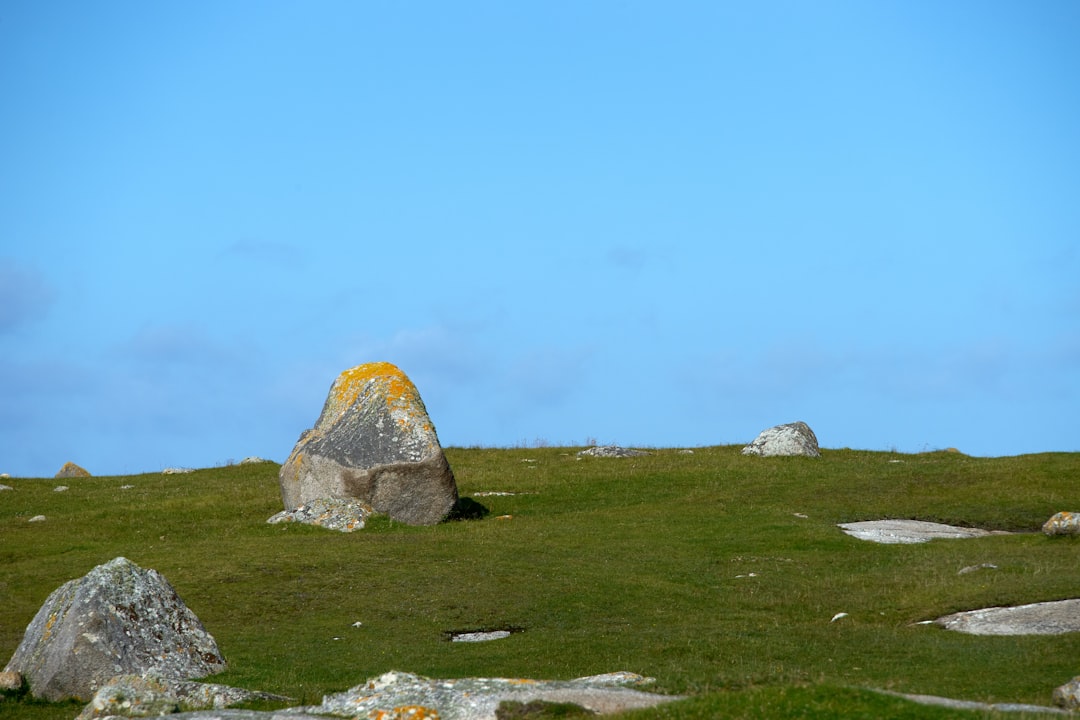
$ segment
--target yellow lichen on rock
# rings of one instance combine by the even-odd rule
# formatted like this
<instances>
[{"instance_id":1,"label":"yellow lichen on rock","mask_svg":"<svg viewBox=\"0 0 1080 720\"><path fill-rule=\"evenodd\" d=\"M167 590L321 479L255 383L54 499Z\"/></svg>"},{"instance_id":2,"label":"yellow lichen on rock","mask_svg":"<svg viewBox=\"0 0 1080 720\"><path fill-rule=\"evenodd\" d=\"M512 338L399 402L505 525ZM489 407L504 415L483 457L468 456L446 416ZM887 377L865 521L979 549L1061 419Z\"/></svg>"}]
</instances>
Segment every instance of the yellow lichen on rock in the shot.
<instances>
[{"instance_id":1,"label":"yellow lichen on rock","mask_svg":"<svg viewBox=\"0 0 1080 720\"><path fill-rule=\"evenodd\" d=\"M440 720L440 716L437 710L433 708L421 705L409 705L396 707L389 711L381 710L374 710L370 712L368 716L369 720Z\"/></svg>"}]
</instances>

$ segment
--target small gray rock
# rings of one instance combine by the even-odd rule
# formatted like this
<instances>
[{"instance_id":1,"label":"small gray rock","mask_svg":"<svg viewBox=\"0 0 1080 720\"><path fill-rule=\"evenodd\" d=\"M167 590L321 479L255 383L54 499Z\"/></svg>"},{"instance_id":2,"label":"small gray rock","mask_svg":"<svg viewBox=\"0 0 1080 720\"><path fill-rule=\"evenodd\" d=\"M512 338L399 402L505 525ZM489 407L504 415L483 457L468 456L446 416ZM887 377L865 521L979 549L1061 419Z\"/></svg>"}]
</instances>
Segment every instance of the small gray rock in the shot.
<instances>
[{"instance_id":1,"label":"small gray rock","mask_svg":"<svg viewBox=\"0 0 1080 720\"><path fill-rule=\"evenodd\" d=\"M268 519L266 523L273 524L295 522L312 525L342 532L351 532L364 528L367 520L373 512L370 506L354 499L320 498L294 509L280 512Z\"/></svg>"},{"instance_id":2,"label":"small gray rock","mask_svg":"<svg viewBox=\"0 0 1080 720\"><path fill-rule=\"evenodd\" d=\"M742 454L766 457L777 456L795 456L820 457L820 452L816 436L809 426L803 421L780 425L764 430L748 445L742 449Z\"/></svg>"},{"instance_id":3,"label":"small gray rock","mask_svg":"<svg viewBox=\"0 0 1080 720\"><path fill-rule=\"evenodd\" d=\"M1080 710L1080 676L1076 676L1069 682L1055 689L1052 696L1053 701L1055 705L1070 710Z\"/></svg>"},{"instance_id":4,"label":"small gray rock","mask_svg":"<svg viewBox=\"0 0 1080 720\"><path fill-rule=\"evenodd\" d=\"M1075 536L1080 535L1080 513L1064 511L1057 513L1047 520L1042 527L1042 532L1049 536Z\"/></svg>"}]
</instances>

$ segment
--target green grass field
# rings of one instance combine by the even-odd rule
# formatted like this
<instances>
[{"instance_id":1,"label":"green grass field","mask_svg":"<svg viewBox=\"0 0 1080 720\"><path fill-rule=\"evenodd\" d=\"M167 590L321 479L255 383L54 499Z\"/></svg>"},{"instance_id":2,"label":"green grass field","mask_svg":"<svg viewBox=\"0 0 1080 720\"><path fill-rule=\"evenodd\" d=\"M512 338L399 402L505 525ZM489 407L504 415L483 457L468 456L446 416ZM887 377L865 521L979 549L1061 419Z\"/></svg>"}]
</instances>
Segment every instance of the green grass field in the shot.
<instances>
[{"instance_id":1,"label":"green grass field","mask_svg":"<svg viewBox=\"0 0 1080 720\"><path fill-rule=\"evenodd\" d=\"M376 517L362 532L343 534L306 526L265 524L281 507L275 463L233 466L180 475L5 480L16 489L0 493L0 664L12 655L34 613L56 587L119 555L163 574L216 638L231 667L213 681L290 696L309 704L394 668L434 677L503 676L562 679L624 669L657 678L653 690L692 697L632 718L900 717L971 718L982 714L922 706L868 691L872 688L990 702L1050 703L1051 691L1080 673L1080 634L1046 637L976 637L913 624L959 610L1080 597L1080 540L1044 537L1038 529L1055 511L1080 509L1080 453L985 459L944 452L916 455L826 449L820 459L743 457L739 447L723 446L629 458L577 458L577 448L447 449L462 494L490 508L487 518L414 528ZM860 541L841 533L836 523L883 518L910 518L1017 532L1007 536L890 546ZM0 717L33 720L75 717L80 705L36 703L24 697L0 701ZM448 630L522 628L507 639L475 644L447 642ZM958 570L985 562L998 567L963 574Z\"/></svg>"}]
</instances>

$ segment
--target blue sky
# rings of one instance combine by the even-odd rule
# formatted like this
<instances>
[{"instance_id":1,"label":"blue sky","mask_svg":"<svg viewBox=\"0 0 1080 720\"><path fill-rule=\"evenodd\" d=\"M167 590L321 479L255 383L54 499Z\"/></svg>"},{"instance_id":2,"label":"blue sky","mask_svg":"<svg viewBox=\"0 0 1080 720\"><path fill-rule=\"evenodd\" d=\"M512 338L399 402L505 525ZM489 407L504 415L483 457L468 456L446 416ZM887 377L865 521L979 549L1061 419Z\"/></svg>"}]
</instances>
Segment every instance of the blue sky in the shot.
<instances>
[{"instance_id":1,"label":"blue sky","mask_svg":"<svg viewBox=\"0 0 1080 720\"><path fill-rule=\"evenodd\" d=\"M1080 4L1069 1L561 2L142 2L3 2L0 13L0 473L50 477L69 459L100 475L212 466L254 455L282 461L315 418L337 373L364 362L394 361L417 383L444 445L617 444L664 447L745 443L771 425L803 419L824 446L912 452L953 446L976 456L1080 450L1080 59Z\"/></svg>"}]
</instances>

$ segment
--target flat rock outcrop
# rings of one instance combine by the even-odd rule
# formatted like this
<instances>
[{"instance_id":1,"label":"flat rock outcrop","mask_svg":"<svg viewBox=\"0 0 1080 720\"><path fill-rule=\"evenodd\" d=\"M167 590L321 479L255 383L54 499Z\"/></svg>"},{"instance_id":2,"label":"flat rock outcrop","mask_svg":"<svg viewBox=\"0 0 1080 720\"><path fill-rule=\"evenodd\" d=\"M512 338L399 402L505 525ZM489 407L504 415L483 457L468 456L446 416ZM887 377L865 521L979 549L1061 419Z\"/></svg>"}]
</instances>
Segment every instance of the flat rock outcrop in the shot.
<instances>
[{"instance_id":1,"label":"flat rock outcrop","mask_svg":"<svg viewBox=\"0 0 1080 720\"><path fill-rule=\"evenodd\" d=\"M683 698L646 692L638 689L652 680L632 673L620 672L563 681L497 678L431 679L409 673L392 671L342 693L326 696L321 705L290 708L268 712L228 709L185 712L170 716L171 720L303 720L308 718L325 720L326 716L361 719L380 718L384 720L496 720L498 706L504 702L528 704L538 702L575 704L600 715L652 707Z\"/></svg>"},{"instance_id":2,"label":"flat rock outcrop","mask_svg":"<svg viewBox=\"0 0 1080 720\"><path fill-rule=\"evenodd\" d=\"M915 544L937 539L961 539L1010 534L1004 531L991 531L975 528L967 528L932 522L912 520L877 520L838 524L838 526L847 534L862 540L886 544Z\"/></svg>"},{"instance_id":3,"label":"flat rock outcrop","mask_svg":"<svg viewBox=\"0 0 1080 720\"><path fill-rule=\"evenodd\" d=\"M767 428L763 431L749 444L742 449L742 455L755 455L764 457L781 456L795 456L820 457L820 452L816 436L810 427L804 422L800 421Z\"/></svg>"},{"instance_id":4,"label":"flat rock outcrop","mask_svg":"<svg viewBox=\"0 0 1080 720\"><path fill-rule=\"evenodd\" d=\"M629 457L646 456L651 453L644 451L621 447L616 445L609 445L607 446L595 446L578 452L577 456L606 457Z\"/></svg>"},{"instance_id":5,"label":"flat rock outcrop","mask_svg":"<svg viewBox=\"0 0 1080 720\"><path fill-rule=\"evenodd\" d=\"M437 437L436 432L416 387L400 369L389 363L369 363L345 371L334 381L315 427L303 433L278 475L285 510L292 510L319 498L353 498L371 506L374 511L411 525L430 525L442 521L458 499L455 479Z\"/></svg>"},{"instance_id":6,"label":"flat rock outcrop","mask_svg":"<svg viewBox=\"0 0 1080 720\"><path fill-rule=\"evenodd\" d=\"M28 626L23 639L4 670L22 673L33 696L53 701L75 698L88 702L103 684L117 675L155 671L163 677L175 679L197 678L224 670L227 665L213 638L164 577L155 571L141 568L122 556L91 570L86 576L65 583L50 595Z\"/></svg>"},{"instance_id":7,"label":"flat rock outcrop","mask_svg":"<svg viewBox=\"0 0 1080 720\"><path fill-rule=\"evenodd\" d=\"M946 629L970 634L1003 636L1018 635L1055 635L1080 631L1080 598L1007 607L995 607L956 613L934 620L936 624Z\"/></svg>"},{"instance_id":8,"label":"flat rock outcrop","mask_svg":"<svg viewBox=\"0 0 1080 720\"><path fill-rule=\"evenodd\" d=\"M121 675L113 678L98 690L94 697L75 720L91 720L98 718L121 716L132 717L151 717L171 714L184 710L219 709L246 702L261 700L288 702L290 698L272 694L241 689L223 685L181 680L170 680L152 672L139 675Z\"/></svg>"},{"instance_id":9,"label":"flat rock outcrop","mask_svg":"<svg viewBox=\"0 0 1080 720\"><path fill-rule=\"evenodd\" d=\"M644 692L630 686L646 684L648 680L632 673L614 673L565 681L540 681L527 679L475 678L435 680L408 673L392 671L342 693L325 697L321 705L306 709L313 713L362 718L375 717L396 717L390 713L400 707L422 708L432 711L418 717L437 717L443 720L495 720L497 707L504 701L527 703L534 701L576 704L600 714L605 714L653 706L680 698Z\"/></svg>"}]
</instances>

